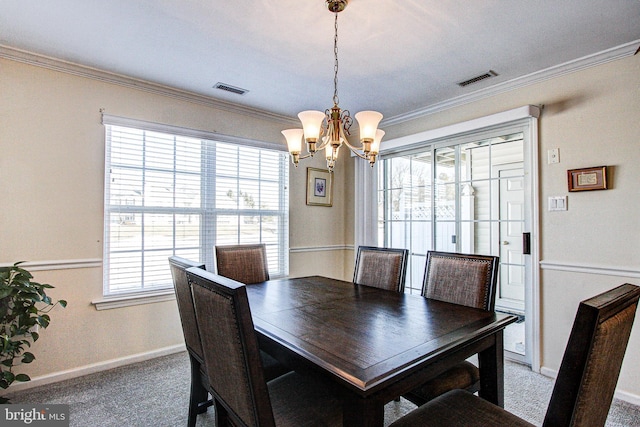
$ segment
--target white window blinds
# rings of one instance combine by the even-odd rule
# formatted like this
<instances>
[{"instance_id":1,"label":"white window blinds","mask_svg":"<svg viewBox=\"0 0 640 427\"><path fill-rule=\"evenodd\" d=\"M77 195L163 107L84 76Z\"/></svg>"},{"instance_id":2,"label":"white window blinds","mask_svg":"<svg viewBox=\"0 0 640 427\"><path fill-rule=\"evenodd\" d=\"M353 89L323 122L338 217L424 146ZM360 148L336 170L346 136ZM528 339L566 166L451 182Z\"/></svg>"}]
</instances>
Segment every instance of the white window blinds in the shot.
<instances>
[{"instance_id":1,"label":"white window blinds","mask_svg":"<svg viewBox=\"0 0 640 427\"><path fill-rule=\"evenodd\" d=\"M180 135L152 130L106 124L106 154L104 252L104 295L110 295L158 290L173 287L167 257L174 255L206 263L208 270L213 267L213 245L255 243L266 243L270 276L275 277L288 275L288 161L286 153L278 151L195 137L184 136L184 129L180 128Z\"/></svg>"}]
</instances>

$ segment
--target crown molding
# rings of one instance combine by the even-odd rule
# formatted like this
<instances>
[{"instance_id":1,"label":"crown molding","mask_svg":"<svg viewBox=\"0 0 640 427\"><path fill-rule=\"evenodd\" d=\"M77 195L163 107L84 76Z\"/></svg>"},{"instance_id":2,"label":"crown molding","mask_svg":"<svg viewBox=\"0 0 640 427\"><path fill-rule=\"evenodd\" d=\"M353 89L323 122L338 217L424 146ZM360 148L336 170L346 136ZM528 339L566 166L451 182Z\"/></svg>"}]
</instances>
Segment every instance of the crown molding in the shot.
<instances>
[{"instance_id":1,"label":"crown molding","mask_svg":"<svg viewBox=\"0 0 640 427\"><path fill-rule=\"evenodd\" d=\"M78 64L6 46L0 44L0 57L27 64L140 90L231 112L294 126L300 124L295 118L241 105L147 81ZM537 83L634 55L640 43L640 39L632 42L545 69L482 89L403 114L381 120L381 126L391 126L433 114Z\"/></svg>"},{"instance_id":2,"label":"crown molding","mask_svg":"<svg viewBox=\"0 0 640 427\"><path fill-rule=\"evenodd\" d=\"M623 58L634 55L640 40L635 41L580 58L501 83L467 94L449 99L408 113L381 120L381 126L391 126L460 106L486 98L562 76Z\"/></svg>"},{"instance_id":3,"label":"crown molding","mask_svg":"<svg viewBox=\"0 0 640 427\"><path fill-rule=\"evenodd\" d=\"M26 51L0 44L0 58L6 59L65 73L139 90L172 98L178 100L190 102L226 111L245 115L260 119L280 122L288 125L300 123L295 118L241 105L156 83L98 69L47 56Z\"/></svg>"}]
</instances>

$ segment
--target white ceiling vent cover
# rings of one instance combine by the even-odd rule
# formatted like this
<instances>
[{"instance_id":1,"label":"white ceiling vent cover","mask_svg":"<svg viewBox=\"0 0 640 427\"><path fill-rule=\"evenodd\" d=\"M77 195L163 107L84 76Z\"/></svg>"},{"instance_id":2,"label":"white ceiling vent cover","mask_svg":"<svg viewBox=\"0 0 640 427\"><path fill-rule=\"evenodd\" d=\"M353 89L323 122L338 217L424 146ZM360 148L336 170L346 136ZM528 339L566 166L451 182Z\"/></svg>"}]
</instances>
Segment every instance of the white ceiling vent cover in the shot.
<instances>
[{"instance_id":1,"label":"white ceiling vent cover","mask_svg":"<svg viewBox=\"0 0 640 427\"><path fill-rule=\"evenodd\" d=\"M465 87L472 84L479 82L486 79L494 77L499 75L495 72L496 71L490 70L489 71L483 74L479 75L467 80L460 82L456 83L461 87Z\"/></svg>"},{"instance_id":2,"label":"white ceiling vent cover","mask_svg":"<svg viewBox=\"0 0 640 427\"><path fill-rule=\"evenodd\" d=\"M224 90L225 91L240 95L243 95L250 91L237 87L223 83L217 82L213 87L216 89Z\"/></svg>"}]
</instances>

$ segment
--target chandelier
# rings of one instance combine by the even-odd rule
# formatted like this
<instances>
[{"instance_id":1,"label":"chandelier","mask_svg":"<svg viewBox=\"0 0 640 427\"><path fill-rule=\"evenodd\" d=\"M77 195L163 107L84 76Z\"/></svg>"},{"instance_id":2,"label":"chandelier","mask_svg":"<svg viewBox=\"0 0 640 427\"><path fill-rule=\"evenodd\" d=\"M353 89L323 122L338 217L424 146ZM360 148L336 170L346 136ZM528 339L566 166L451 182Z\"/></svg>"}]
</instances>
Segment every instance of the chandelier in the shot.
<instances>
[{"instance_id":1,"label":"chandelier","mask_svg":"<svg viewBox=\"0 0 640 427\"><path fill-rule=\"evenodd\" d=\"M328 171L333 171L340 147L344 144L357 156L368 161L372 167L379 152L380 143L385 131L376 128L384 115L375 111L364 111L354 114L359 126L360 147L352 146L347 139L353 121L348 110L340 110L337 85L338 81L338 13L344 10L349 0L327 0L326 4L329 11L334 13L335 17L334 24L334 82L333 107L324 112L318 111L302 111L298 115L304 129L289 129L281 131L287 141L288 148L293 164L297 167L300 159L311 157L318 151L325 150ZM306 142L307 154L301 156L302 138Z\"/></svg>"}]
</instances>

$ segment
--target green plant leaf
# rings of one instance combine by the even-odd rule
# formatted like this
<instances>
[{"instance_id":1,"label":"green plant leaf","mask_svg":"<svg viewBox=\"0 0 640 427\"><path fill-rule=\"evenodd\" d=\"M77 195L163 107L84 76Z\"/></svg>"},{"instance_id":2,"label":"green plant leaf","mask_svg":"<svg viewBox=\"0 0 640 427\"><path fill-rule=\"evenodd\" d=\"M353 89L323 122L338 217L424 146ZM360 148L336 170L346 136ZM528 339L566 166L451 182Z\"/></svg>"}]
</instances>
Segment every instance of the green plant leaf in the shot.
<instances>
[{"instance_id":1,"label":"green plant leaf","mask_svg":"<svg viewBox=\"0 0 640 427\"><path fill-rule=\"evenodd\" d=\"M12 372L8 371L3 371L2 373L2 377L6 380L8 384L10 384L15 380L15 376Z\"/></svg>"},{"instance_id":2,"label":"green plant leaf","mask_svg":"<svg viewBox=\"0 0 640 427\"><path fill-rule=\"evenodd\" d=\"M46 290L54 288L51 284L34 282L32 273L18 266L23 262L17 262L12 267L0 267L0 388L8 388L13 381L29 381L30 377L24 373L16 375L10 371L21 363L32 363L35 359L34 353L23 351L27 348L31 347L31 343L39 340L39 333L34 331L34 326L38 325L44 329L50 324L51 318L47 313L58 304L64 307L68 304L65 300L55 301L46 294ZM0 398L0 403L7 400Z\"/></svg>"},{"instance_id":3,"label":"green plant leaf","mask_svg":"<svg viewBox=\"0 0 640 427\"><path fill-rule=\"evenodd\" d=\"M25 382L31 380L29 376L25 374L19 374L15 376L15 381Z\"/></svg>"},{"instance_id":4,"label":"green plant leaf","mask_svg":"<svg viewBox=\"0 0 640 427\"><path fill-rule=\"evenodd\" d=\"M44 316L38 316L37 320L39 325L44 328L46 328L49 324L49 319L48 319Z\"/></svg>"}]
</instances>

